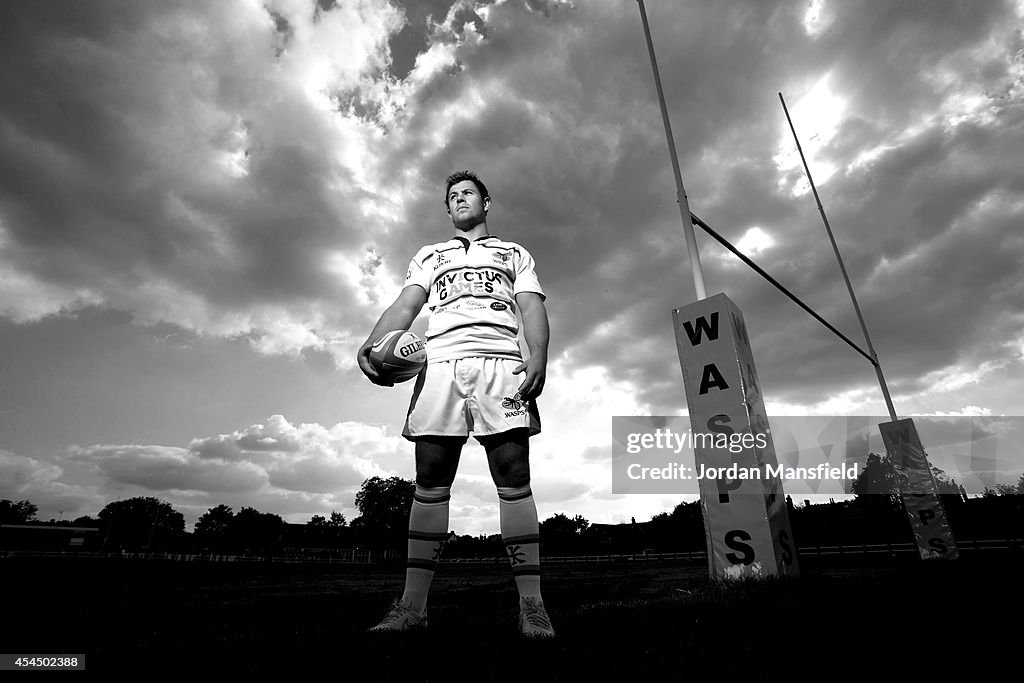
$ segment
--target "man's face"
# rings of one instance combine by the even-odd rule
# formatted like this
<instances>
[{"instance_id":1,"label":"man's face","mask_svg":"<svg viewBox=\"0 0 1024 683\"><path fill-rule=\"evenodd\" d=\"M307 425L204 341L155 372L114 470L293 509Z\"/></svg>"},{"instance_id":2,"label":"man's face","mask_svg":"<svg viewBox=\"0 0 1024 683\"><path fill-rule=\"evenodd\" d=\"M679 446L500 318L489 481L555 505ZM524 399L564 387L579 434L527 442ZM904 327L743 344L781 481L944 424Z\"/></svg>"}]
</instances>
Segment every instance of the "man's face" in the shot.
<instances>
[{"instance_id":1,"label":"man's face","mask_svg":"<svg viewBox=\"0 0 1024 683\"><path fill-rule=\"evenodd\" d=\"M464 180L452 186L449 191L447 201L449 214L455 227L461 230L468 230L485 221L487 211L490 205L490 200L481 196L476 184L469 180Z\"/></svg>"}]
</instances>

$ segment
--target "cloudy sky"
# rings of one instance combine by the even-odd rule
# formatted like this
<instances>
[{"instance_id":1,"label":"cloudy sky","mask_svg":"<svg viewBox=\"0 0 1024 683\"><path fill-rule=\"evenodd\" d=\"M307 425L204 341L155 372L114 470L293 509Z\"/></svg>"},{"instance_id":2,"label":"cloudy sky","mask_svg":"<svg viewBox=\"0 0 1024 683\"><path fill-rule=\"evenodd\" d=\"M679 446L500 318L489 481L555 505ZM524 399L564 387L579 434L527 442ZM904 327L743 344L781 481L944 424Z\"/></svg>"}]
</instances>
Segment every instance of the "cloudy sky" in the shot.
<instances>
[{"instance_id":1,"label":"cloudy sky","mask_svg":"<svg viewBox=\"0 0 1024 683\"><path fill-rule=\"evenodd\" d=\"M533 484L542 518L561 511L600 522L641 521L679 501L669 496L611 494L611 416L682 414L686 409L669 312L694 298L662 125L636 2L624 0L406 0L239 0L144 3L17 0L0 4L0 331L0 498L33 500L42 519L94 514L119 497L154 496L172 503L191 522L215 504L256 507L297 523L337 509L353 519L355 491L368 475L413 477L412 446L399 435L412 384L375 388L354 368L354 352L400 287L410 255L453 231L441 204L445 174L463 168L477 169L493 193L490 232L524 243L536 257L552 323L549 380L540 404L546 430L532 442ZM863 339L776 95L786 95L900 414L1024 415L1024 2L738 0L714 3L649 0L647 6L691 208L852 338ZM709 293L726 292L744 312L770 414L882 415L886 412L871 366L711 240L698 234ZM497 533L497 502L480 447L470 446L453 491L452 528L460 533Z\"/></svg>"}]
</instances>

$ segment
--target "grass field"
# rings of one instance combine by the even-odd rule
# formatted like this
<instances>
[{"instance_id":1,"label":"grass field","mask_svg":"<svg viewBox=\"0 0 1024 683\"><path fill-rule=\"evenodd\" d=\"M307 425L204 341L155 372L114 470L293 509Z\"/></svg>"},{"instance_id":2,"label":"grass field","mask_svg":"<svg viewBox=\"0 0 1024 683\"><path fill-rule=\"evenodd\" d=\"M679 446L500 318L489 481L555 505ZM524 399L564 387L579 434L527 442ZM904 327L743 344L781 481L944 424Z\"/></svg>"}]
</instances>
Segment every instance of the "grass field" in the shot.
<instances>
[{"instance_id":1,"label":"grass field","mask_svg":"<svg viewBox=\"0 0 1024 683\"><path fill-rule=\"evenodd\" d=\"M756 671L764 675L812 673L836 676L854 670L926 672L955 661L987 667L1016 659L1023 602L1016 578L1017 557L963 559L954 563L907 563L886 567L806 566L801 578L722 586L708 581L704 566L664 562L548 566L543 577L545 599L559 638L552 642L524 642L515 634L516 596L507 568L499 565L444 565L435 579L430 606L430 629L420 634L373 636L366 633L400 591L405 570L400 567L300 565L212 565L158 561L2 559L3 653L86 653L87 670L160 675L224 675L302 680L326 675L337 681L627 680L659 675L676 681L699 671L725 672Z\"/></svg>"}]
</instances>

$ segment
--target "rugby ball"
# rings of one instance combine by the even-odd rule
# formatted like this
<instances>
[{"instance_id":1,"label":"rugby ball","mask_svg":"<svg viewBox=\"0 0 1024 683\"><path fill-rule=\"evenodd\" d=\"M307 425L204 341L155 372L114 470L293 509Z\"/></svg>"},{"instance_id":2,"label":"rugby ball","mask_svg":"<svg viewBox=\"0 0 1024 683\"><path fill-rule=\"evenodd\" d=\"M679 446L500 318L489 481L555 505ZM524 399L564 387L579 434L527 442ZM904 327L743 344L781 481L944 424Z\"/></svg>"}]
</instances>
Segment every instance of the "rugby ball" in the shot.
<instances>
[{"instance_id":1,"label":"rugby ball","mask_svg":"<svg viewBox=\"0 0 1024 683\"><path fill-rule=\"evenodd\" d=\"M415 334L406 330L394 330L381 337L372 345L369 355L369 362L384 382L398 383L406 381L418 375L426 363L426 355L425 342Z\"/></svg>"}]
</instances>

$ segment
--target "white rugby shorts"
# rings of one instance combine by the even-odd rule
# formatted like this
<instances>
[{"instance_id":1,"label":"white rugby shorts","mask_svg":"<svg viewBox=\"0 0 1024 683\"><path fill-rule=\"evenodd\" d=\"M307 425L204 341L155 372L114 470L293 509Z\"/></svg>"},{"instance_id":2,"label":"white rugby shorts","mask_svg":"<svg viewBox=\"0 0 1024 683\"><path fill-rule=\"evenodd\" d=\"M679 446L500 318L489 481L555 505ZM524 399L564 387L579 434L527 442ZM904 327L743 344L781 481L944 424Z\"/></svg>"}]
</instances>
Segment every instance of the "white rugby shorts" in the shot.
<instances>
[{"instance_id":1,"label":"white rugby shorts","mask_svg":"<svg viewBox=\"0 0 1024 683\"><path fill-rule=\"evenodd\" d=\"M540 418L534 401L524 402L519 398L519 388L525 376L511 372L523 361L488 357L469 357L459 359L429 363L417 379L403 433L406 438L413 441L420 436L468 436L471 432L477 438L518 428L528 428L530 436L540 433Z\"/></svg>"}]
</instances>

